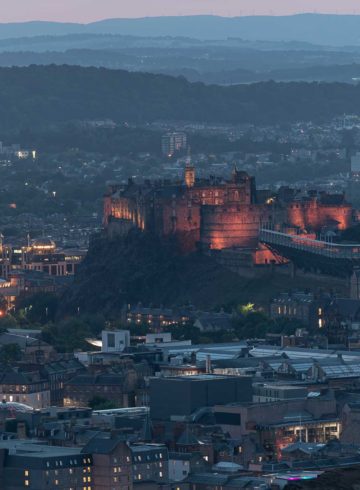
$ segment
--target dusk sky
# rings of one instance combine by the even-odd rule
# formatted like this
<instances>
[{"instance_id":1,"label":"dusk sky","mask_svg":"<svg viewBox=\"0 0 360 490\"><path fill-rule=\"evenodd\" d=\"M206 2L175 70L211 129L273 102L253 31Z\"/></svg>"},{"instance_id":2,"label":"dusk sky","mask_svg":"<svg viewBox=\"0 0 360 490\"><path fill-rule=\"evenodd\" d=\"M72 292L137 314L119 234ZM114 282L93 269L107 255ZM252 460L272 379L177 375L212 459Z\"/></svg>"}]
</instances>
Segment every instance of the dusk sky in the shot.
<instances>
[{"instance_id":1,"label":"dusk sky","mask_svg":"<svg viewBox=\"0 0 360 490\"><path fill-rule=\"evenodd\" d=\"M355 13L360 14L360 0L354 0L0 0L0 22L11 22L33 20L49 20L60 21L89 22L106 18L121 17L133 17L167 15L206 14L213 14L229 16L260 14L288 14L302 12L347 13Z\"/></svg>"}]
</instances>

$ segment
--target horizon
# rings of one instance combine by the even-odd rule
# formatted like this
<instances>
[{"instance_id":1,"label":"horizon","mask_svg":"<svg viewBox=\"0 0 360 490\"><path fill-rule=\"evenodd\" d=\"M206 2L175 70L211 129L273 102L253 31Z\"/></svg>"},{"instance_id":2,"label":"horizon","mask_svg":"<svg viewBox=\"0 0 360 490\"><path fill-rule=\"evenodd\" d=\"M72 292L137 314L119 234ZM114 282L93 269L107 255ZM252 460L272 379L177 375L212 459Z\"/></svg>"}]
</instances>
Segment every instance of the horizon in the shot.
<instances>
[{"instance_id":1,"label":"horizon","mask_svg":"<svg viewBox=\"0 0 360 490\"><path fill-rule=\"evenodd\" d=\"M19 21L0 21L0 25L13 24L49 23L64 24L81 24L86 25L99 22L118 20L141 20L150 19L198 17L211 17L227 19L233 19L257 17L270 17L277 18L303 16L323 16L346 17L360 17L360 9L359 12L353 13L338 13L316 12L306 12L270 14L261 13L237 15L203 14L184 14L162 15L154 15L127 17L113 16L115 17L105 17L83 22L81 21L71 21L61 20L43 19L37 18L29 20Z\"/></svg>"},{"instance_id":2,"label":"horizon","mask_svg":"<svg viewBox=\"0 0 360 490\"><path fill-rule=\"evenodd\" d=\"M267 0L254 0L250 6L247 0L225 0L220 4L215 0L183 0L180 6L170 0L152 0L151 4L146 0L135 0L130 5L120 0L104 0L98 5L94 5L92 0L64 0L59 4L50 3L46 0L3 0L4 4L0 14L0 23L4 24L11 23L40 22L80 23L85 24L111 19L138 19L164 17L213 16L228 18L260 16L284 17L308 14L347 16L360 16L360 6L358 0L325 0L293 0L290 6L288 0L275 0L270 7Z\"/></svg>"}]
</instances>

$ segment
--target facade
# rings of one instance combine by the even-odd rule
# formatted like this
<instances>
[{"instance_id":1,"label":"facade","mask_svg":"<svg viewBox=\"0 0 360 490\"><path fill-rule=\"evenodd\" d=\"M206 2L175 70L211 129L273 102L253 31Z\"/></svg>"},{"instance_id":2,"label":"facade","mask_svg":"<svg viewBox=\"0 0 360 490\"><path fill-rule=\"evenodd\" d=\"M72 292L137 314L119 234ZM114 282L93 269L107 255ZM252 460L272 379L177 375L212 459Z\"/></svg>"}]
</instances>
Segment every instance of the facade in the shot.
<instances>
[{"instance_id":1,"label":"facade","mask_svg":"<svg viewBox=\"0 0 360 490\"><path fill-rule=\"evenodd\" d=\"M118 438L98 438L94 437L82 450L85 455L92 454L92 484L91 488L95 490L132 490L132 470L131 451L125 442Z\"/></svg>"},{"instance_id":2,"label":"facade","mask_svg":"<svg viewBox=\"0 0 360 490\"><path fill-rule=\"evenodd\" d=\"M166 327L170 325L179 324L185 325L192 319L193 315L191 311L183 309L175 309L160 307L161 308L147 307L141 304L133 305L127 305L122 312L122 318L123 322L128 324L132 323L141 324L146 324L156 328Z\"/></svg>"},{"instance_id":3,"label":"facade","mask_svg":"<svg viewBox=\"0 0 360 490\"><path fill-rule=\"evenodd\" d=\"M183 132L170 132L163 135L161 143L162 149L162 154L170 158L177 152L184 150L186 150L187 146L187 135Z\"/></svg>"},{"instance_id":4,"label":"facade","mask_svg":"<svg viewBox=\"0 0 360 490\"><path fill-rule=\"evenodd\" d=\"M169 456L167 447L162 445L152 444L138 444L131 446L133 473L133 483L150 481L159 482L167 482L169 475Z\"/></svg>"},{"instance_id":5,"label":"facade","mask_svg":"<svg viewBox=\"0 0 360 490\"><path fill-rule=\"evenodd\" d=\"M300 321L305 325L315 328L322 328L324 325L324 306L329 303L329 298L316 298L313 293L299 291L297 292L281 293L280 295L272 299L270 306L270 317L274 320L284 318Z\"/></svg>"},{"instance_id":6,"label":"facade","mask_svg":"<svg viewBox=\"0 0 360 490\"><path fill-rule=\"evenodd\" d=\"M71 488L75 490L91 490L95 488L92 484L92 454L82 454L80 449L72 448L62 448L36 444L30 442L13 440L15 441L0 441L0 488L8 490L18 490L26 488L33 490L43 490L53 488L64 490Z\"/></svg>"},{"instance_id":7,"label":"facade","mask_svg":"<svg viewBox=\"0 0 360 490\"><path fill-rule=\"evenodd\" d=\"M210 407L219 403L228 403L252 400L252 378L248 377L244 377L212 375L197 375L193 376L182 376L163 378L150 378L150 409L151 417L156 420L168 420L172 417L188 417L196 411L204 407ZM167 399L167 403L163 403L163 398L166 393Z\"/></svg>"},{"instance_id":8,"label":"facade","mask_svg":"<svg viewBox=\"0 0 360 490\"><path fill-rule=\"evenodd\" d=\"M282 449L300 439L305 442L318 443L325 443L329 440L339 438L341 431L341 421L338 415L336 401L333 396L327 394L315 398L297 399L266 403L238 404L218 406L214 409L216 422L235 439L240 439L245 436L253 436L264 448L270 459L278 457Z\"/></svg>"},{"instance_id":9,"label":"facade","mask_svg":"<svg viewBox=\"0 0 360 490\"><path fill-rule=\"evenodd\" d=\"M130 346L130 332L126 330L119 330L111 331L103 330L102 333L102 351L106 353L117 352L122 352L126 348Z\"/></svg>"},{"instance_id":10,"label":"facade","mask_svg":"<svg viewBox=\"0 0 360 490\"><path fill-rule=\"evenodd\" d=\"M183 182L148 182L143 185L137 185L131 179L126 186L112 186L104 199L104 225L109 233L126 233L133 227L143 230L152 231L163 237L172 235L177 237L181 250L185 253L193 251L199 246L204 249L217 250L229 249L233 247L254 250L259 248L259 230L263 225L271 223L275 227L290 226L295 231L320 232L325 229L340 230L348 228L352 222L352 206L345 201L344 195L313 194L309 197L288 201L284 201L276 197L268 198L267 194L257 191L254 178L243 172L235 169L231 179L227 181L216 178L197 180L195 176L195 169L188 158L186 165ZM272 261L277 261L273 256Z\"/></svg>"},{"instance_id":11,"label":"facade","mask_svg":"<svg viewBox=\"0 0 360 490\"><path fill-rule=\"evenodd\" d=\"M6 402L13 402L25 404L35 409L47 408L50 404L50 389L48 381L46 379L42 378L39 372L35 372L21 373L8 368L0 377L0 389L2 400Z\"/></svg>"},{"instance_id":12,"label":"facade","mask_svg":"<svg viewBox=\"0 0 360 490\"><path fill-rule=\"evenodd\" d=\"M79 265L85 257L86 250L78 249L58 249L54 241L50 239L46 238L29 242L27 246L17 247L3 244L3 240L0 236L0 277L8 278L13 271L34 271L57 277L68 276L73 276L76 272Z\"/></svg>"}]
</instances>

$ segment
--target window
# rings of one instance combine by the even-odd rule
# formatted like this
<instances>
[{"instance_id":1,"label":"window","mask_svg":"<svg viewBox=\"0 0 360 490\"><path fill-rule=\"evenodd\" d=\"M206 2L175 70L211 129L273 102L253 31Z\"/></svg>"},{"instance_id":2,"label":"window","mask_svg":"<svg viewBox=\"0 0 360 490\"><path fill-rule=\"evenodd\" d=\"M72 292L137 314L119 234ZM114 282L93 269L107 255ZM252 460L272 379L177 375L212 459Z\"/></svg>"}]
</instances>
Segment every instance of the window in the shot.
<instances>
[{"instance_id":1,"label":"window","mask_svg":"<svg viewBox=\"0 0 360 490\"><path fill-rule=\"evenodd\" d=\"M25 486L29 486L29 480L25 480L24 484Z\"/></svg>"},{"instance_id":2,"label":"window","mask_svg":"<svg viewBox=\"0 0 360 490\"><path fill-rule=\"evenodd\" d=\"M162 478L163 477L163 473L161 470L159 473L159 477Z\"/></svg>"},{"instance_id":3,"label":"window","mask_svg":"<svg viewBox=\"0 0 360 490\"><path fill-rule=\"evenodd\" d=\"M108 333L107 337L108 345L109 348L115 348L115 334L113 333Z\"/></svg>"},{"instance_id":4,"label":"window","mask_svg":"<svg viewBox=\"0 0 360 490\"><path fill-rule=\"evenodd\" d=\"M29 476L29 470L24 470L24 474L25 476Z\"/></svg>"}]
</instances>

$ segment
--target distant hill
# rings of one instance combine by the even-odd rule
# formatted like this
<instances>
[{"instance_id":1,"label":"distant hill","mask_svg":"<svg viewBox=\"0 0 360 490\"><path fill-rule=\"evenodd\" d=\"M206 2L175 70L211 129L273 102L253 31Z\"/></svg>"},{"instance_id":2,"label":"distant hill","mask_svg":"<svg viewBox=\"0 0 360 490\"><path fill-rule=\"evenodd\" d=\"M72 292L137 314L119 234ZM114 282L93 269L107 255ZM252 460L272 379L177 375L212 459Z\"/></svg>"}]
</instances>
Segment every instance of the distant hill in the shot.
<instances>
[{"instance_id":1,"label":"distant hill","mask_svg":"<svg viewBox=\"0 0 360 490\"><path fill-rule=\"evenodd\" d=\"M349 63L309 66L305 66L299 62L295 68L292 63L289 67L267 70L265 65L262 70L239 68L228 70L223 69L224 61L215 62L211 65L209 61L205 63L196 65L193 61L195 54L190 58L180 58L179 67L175 67L171 57L162 56L162 52L146 56L135 56L134 49L130 55L127 51L84 49L74 49L61 52L0 52L0 67L24 67L32 65L67 65L89 67L101 67L118 70L124 70L130 66L132 72L144 72L160 74L178 77L184 77L191 82L203 82L207 84L229 85L270 81L306 81L358 83L360 79L360 63ZM256 64L257 53L247 53L248 63ZM259 57L259 65L263 56L272 57L276 63L274 54L266 53ZM247 62L244 54L237 63L241 65L241 59L245 59L243 65ZM211 67L211 71L206 71L207 67ZM296 53L292 58L296 60Z\"/></svg>"},{"instance_id":2,"label":"distant hill","mask_svg":"<svg viewBox=\"0 0 360 490\"><path fill-rule=\"evenodd\" d=\"M360 45L360 16L354 15L301 14L290 16L254 16L227 18L215 16L193 16L155 17L135 19L110 19L89 24L82 24L47 22L35 22L0 24L0 39L34 36L78 34L116 34L140 36L153 36L190 37L200 39L226 39L230 37L235 37L250 40L287 41L307 42L316 44L333 46Z\"/></svg>"},{"instance_id":3,"label":"distant hill","mask_svg":"<svg viewBox=\"0 0 360 490\"><path fill-rule=\"evenodd\" d=\"M284 83L266 82L226 87L189 82L185 79L144 73L131 73L126 71L51 65L47 66L32 66L25 68L0 68L0 130L17 129L24 127L45 127L51 124L89 119L112 119L118 122L143 123L160 120L175 120L232 123L257 123L270 124L303 120L324 121L345 113L360 113L360 85L350 85L343 83Z\"/></svg>"}]
</instances>

